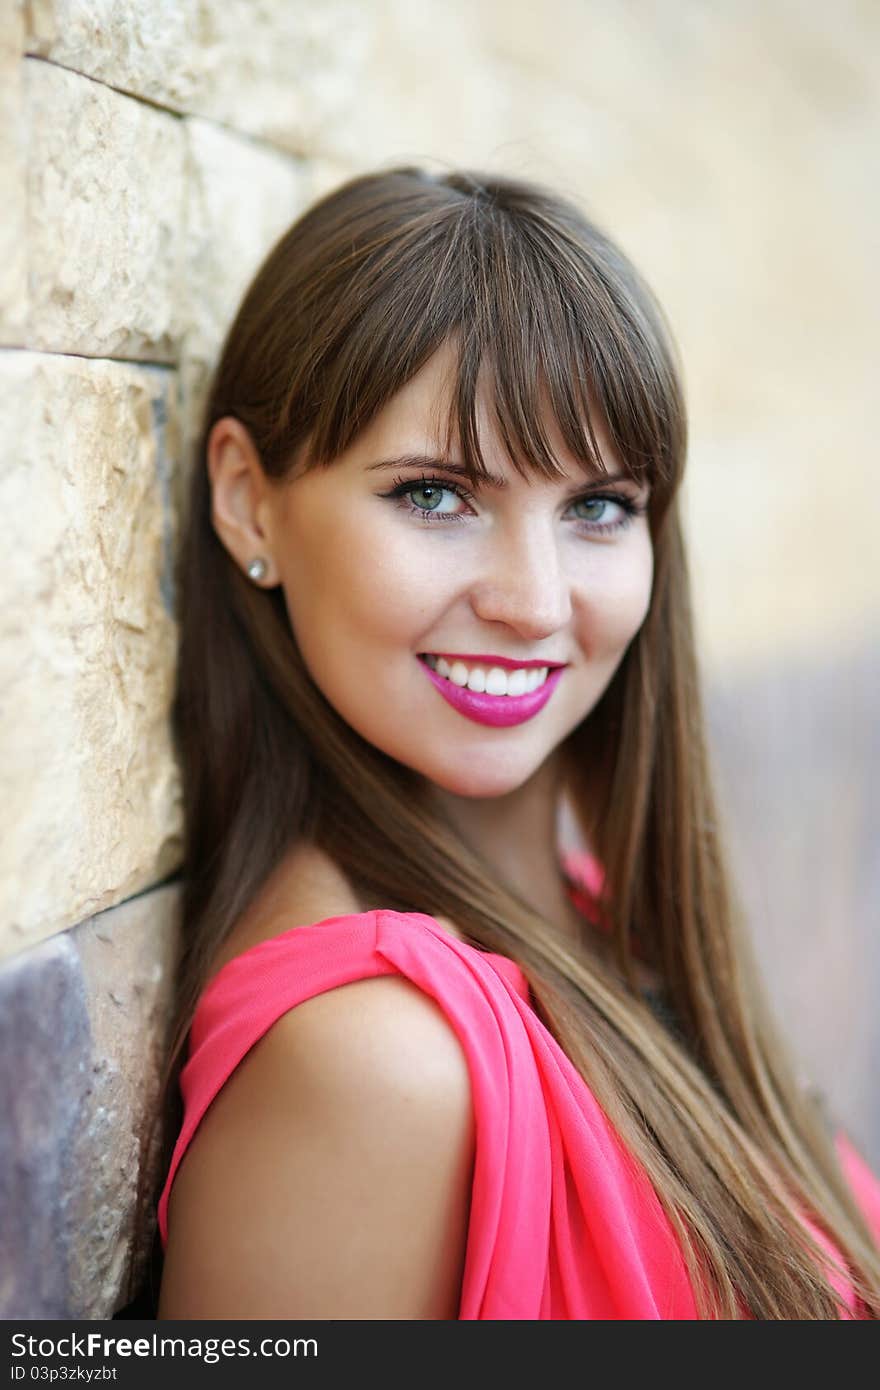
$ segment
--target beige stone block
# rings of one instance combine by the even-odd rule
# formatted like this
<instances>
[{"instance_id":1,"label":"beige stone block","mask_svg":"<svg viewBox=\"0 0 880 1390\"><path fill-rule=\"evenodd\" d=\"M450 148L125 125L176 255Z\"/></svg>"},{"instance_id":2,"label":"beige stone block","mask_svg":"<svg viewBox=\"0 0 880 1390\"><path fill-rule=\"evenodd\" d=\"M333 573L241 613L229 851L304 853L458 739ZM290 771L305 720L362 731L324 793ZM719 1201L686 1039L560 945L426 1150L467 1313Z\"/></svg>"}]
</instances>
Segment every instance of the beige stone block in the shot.
<instances>
[{"instance_id":1,"label":"beige stone block","mask_svg":"<svg viewBox=\"0 0 880 1390\"><path fill-rule=\"evenodd\" d=\"M194 0L193 9L199 37L197 48L197 95L193 111L295 153L305 154L323 147L325 131L339 124L358 123L358 100L368 39L375 26L375 8L355 0L303 0L296 4L279 4L277 0Z\"/></svg>"},{"instance_id":2,"label":"beige stone block","mask_svg":"<svg viewBox=\"0 0 880 1390\"><path fill-rule=\"evenodd\" d=\"M372 23L364 36L364 51L353 80L353 108L325 121L313 147L317 153L357 170L400 163L415 163L448 168L462 163L497 168L511 141L522 133L509 123L509 109L516 94L510 92L507 69L497 62L491 48L483 45L478 8L456 0L449 4L413 4L406 0L387 0L371 10Z\"/></svg>"},{"instance_id":3,"label":"beige stone block","mask_svg":"<svg viewBox=\"0 0 880 1390\"><path fill-rule=\"evenodd\" d=\"M175 301L183 212L183 134L179 120L48 62L26 62L26 96L30 143L29 170L31 285L31 329L28 346L62 352L159 361L172 360L180 328Z\"/></svg>"},{"instance_id":4,"label":"beige stone block","mask_svg":"<svg viewBox=\"0 0 880 1390\"><path fill-rule=\"evenodd\" d=\"M0 7L0 189L4 209L0 221L0 345L23 345L25 340L27 313L26 166L22 84L21 77L24 30L22 9L14 0L5 0Z\"/></svg>"},{"instance_id":5,"label":"beige stone block","mask_svg":"<svg viewBox=\"0 0 880 1390\"><path fill-rule=\"evenodd\" d=\"M202 115L297 154L319 146L324 129L357 118L356 99L367 38L375 23L375 8L350 0L226 0L132 0L32 0L28 48L52 61L179 112Z\"/></svg>"},{"instance_id":6,"label":"beige stone block","mask_svg":"<svg viewBox=\"0 0 880 1390\"><path fill-rule=\"evenodd\" d=\"M177 450L176 378L167 370L11 351L0 354L0 430L10 446L0 470L0 701L5 715L0 726L0 956L10 953L116 903L166 877L180 862L180 787L168 725L177 645L171 560L175 543L170 497Z\"/></svg>"},{"instance_id":7,"label":"beige stone block","mask_svg":"<svg viewBox=\"0 0 880 1390\"><path fill-rule=\"evenodd\" d=\"M304 181L300 164L290 157L254 143L212 123L195 118L185 121L187 144L187 186L185 254L179 295L185 306L187 353L202 360L212 360L247 284L268 250L303 208Z\"/></svg>"},{"instance_id":8,"label":"beige stone block","mask_svg":"<svg viewBox=\"0 0 880 1390\"><path fill-rule=\"evenodd\" d=\"M180 473L181 493L185 494L201 428L217 354L247 285L270 247L305 208L353 174L351 168L329 159L315 159L300 163L199 119L186 121L190 144L186 264L179 300L190 328L184 338L179 374L183 436Z\"/></svg>"},{"instance_id":9,"label":"beige stone block","mask_svg":"<svg viewBox=\"0 0 880 1390\"><path fill-rule=\"evenodd\" d=\"M197 6L190 0L91 0L29 0L27 51L126 92L178 111L189 109L196 90L198 50Z\"/></svg>"},{"instance_id":10,"label":"beige stone block","mask_svg":"<svg viewBox=\"0 0 880 1390\"><path fill-rule=\"evenodd\" d=\"M187 194L185 255L178 299L187 324L182 361L183 365L186 455L199 426L210 371L245 289L269 249L302 210L306 185L301 165L292 158L195 117L185 122L187 145Z\"/></svg>"}]
</instances>

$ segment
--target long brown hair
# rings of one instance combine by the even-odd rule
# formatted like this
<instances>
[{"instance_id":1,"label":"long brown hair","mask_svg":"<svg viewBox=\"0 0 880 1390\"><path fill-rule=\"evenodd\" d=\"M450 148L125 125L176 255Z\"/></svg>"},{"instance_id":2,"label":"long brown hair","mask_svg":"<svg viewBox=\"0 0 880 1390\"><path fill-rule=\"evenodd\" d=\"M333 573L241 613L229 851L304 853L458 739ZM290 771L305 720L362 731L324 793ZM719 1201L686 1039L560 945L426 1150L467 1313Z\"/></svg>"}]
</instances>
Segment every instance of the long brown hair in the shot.
<instances>
[{"instance_id":1,"label":"long brown hair","mask_svg":"<svg viewBox=\"0 0 880 1390\"><path fill-rule=\"evenodd\" d=\"M514 957L528 977L538 1014L582 1074L624 1143L643 1165L682 1243L701 1317L807 1319L840 1317L840 1302L820 1268L821 1253L792 1211L793 1201L809 1212L841 1250L866 1316L880 1313L880 1254L842 1173L831 1136L814 1100L799 1087L765 1003L725 858L708 763L678 498L686 454L686 417L676 348L663 314L642 278L607 236L568 201L531 182L472 170L437 174L400 166L352 179L307 209L271 250L244 297L215 369L193 471L180 569L181 621L175 724L185 800L184 920L176 1018L167 1070L167 1153L180 1118L177 1079L193 1011L217 949L283 855L304 838L324 848L366 901L449 917L475 946ZM213 530L205 445L214 422L230 414L248 428L268 477L283 481L295 466L329 467L389 400L446 341L456 345L458 370L447 429L476 483L484 472L475 414L478 373L489 371L500 436L517 470L554 477L559 471L542 422L547 404L572 455L603 470L593 428L598 410L623 468L649 484L654 573L650 611L605 692L562 749L570 802L606 873L601 908L613 927L616 969L561 939L429 805L419 778L353 732L315 686L294 641L281 589L262 590L244 576ZM635 935L662 977L678 1028L665 1029L635 988L631 948Z\"/></svg>"}]
</instances>

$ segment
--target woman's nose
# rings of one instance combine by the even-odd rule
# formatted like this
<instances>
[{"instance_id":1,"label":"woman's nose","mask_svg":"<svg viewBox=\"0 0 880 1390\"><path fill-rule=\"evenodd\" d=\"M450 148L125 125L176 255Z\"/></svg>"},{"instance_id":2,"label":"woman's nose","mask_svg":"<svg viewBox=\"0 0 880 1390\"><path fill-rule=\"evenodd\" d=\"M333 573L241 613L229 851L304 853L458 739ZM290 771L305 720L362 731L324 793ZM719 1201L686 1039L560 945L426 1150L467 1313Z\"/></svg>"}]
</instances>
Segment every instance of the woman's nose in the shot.
<instances>
[{"instance_id":1,"label":"woman's nose","mask_svg":"<svg viewBox=\"0 0 880 1390\"><path fill-rule=\"evenodd\" d=\"M551 524L541 524L536 521L498 532L487 545L484 563L478 580L471 587L471 602L475 614L484 622L503 622L528 640L537 640L556 631L568 622L572 612L570 580L564 569L560 549Z\"/></svg>"}]
</instances>

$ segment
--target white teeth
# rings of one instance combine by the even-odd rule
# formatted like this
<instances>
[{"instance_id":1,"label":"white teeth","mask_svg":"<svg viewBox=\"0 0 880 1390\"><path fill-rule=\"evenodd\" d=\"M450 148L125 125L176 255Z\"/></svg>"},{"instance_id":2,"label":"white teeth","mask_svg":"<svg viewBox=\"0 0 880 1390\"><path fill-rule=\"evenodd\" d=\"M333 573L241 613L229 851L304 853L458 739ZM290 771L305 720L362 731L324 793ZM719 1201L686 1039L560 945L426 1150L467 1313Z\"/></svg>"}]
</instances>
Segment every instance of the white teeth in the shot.
<instances>
[{"instance_id":1,"label":"white teeth","mask_svg":"<svg viewBox=\"0 0 880 1390\"><path fill-rule=\"evenodd\" d=\"M549 671L549 667L508 669L497 667L486 668L476 665L469 667L462 661L456 660L451 663L442 656L426 655L425 659L428 665L439 674L461 687L466 687L474 692L498 695L516 696L532 691L545 682Z\"/></svg>"}]
</instances>

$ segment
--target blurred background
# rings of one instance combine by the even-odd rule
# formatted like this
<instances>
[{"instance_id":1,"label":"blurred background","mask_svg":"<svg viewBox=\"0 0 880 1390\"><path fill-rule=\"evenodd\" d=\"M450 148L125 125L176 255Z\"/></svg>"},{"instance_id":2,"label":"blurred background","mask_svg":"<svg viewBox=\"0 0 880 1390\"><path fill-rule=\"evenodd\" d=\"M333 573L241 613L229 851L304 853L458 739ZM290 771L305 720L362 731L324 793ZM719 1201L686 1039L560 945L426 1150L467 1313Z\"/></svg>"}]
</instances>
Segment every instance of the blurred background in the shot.
<instances>
[{"instance_id":1,"label":"blurred background","mask_svg":"<svg viewBox=\"0 0 880 1390\"><path fill-rule=\"evenodd\" d=\"M208 375L238 298L270 244L314 198L358 171L408 160L439 169L463 165L539 179L573 198L629 252L663 302L682 353L692 428L685 506L713 752L738 881L773 997L804 1074L880 1172L879 730L877 726L880 496L873 406L877 381L880 8L868 0L648 0L177 0L0 0L0 427L5 446L0 467L0 1046L0 1219L4 1232L0 1317L106 1317L126 1302L126 1280L145 1255L133 1236L135 1181L155 1160L145 1142L167 1014L179 895L180 791L168 730L177 613L173 573L183 487Z\"/></svg>"}]
</instances>

